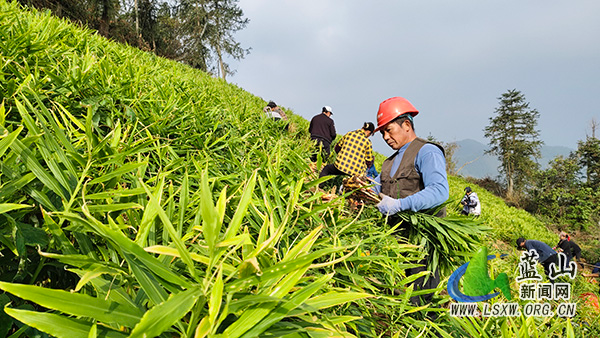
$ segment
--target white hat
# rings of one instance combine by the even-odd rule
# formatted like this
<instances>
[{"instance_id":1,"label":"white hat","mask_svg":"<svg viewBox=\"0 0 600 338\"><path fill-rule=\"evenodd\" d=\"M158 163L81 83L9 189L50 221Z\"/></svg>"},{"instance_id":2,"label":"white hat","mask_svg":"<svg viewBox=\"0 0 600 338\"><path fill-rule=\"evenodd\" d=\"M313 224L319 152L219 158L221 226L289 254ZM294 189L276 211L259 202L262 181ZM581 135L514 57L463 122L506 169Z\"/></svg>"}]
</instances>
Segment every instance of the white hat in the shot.
<instances>
[{"instance_id":1,"label":"white hat","mask_svg":"<svg viewBox=\"0 0 600 338\"><path fill-rule=\"evenodd\" d=\"M332 113L332 108L329 106L324 106L323 108L323 112L328 112Z\"/></svg>"}]
</instances>

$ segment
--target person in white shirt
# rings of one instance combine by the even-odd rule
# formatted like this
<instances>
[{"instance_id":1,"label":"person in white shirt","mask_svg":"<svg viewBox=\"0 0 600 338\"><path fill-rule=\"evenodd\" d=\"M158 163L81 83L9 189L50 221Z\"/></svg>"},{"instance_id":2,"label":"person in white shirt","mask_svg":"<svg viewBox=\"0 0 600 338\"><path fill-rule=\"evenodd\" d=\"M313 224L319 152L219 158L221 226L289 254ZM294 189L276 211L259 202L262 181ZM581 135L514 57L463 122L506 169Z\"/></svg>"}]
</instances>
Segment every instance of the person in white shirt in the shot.
<instances>
[{"instance_id":1,"label":"person in white shirt","mask_svg":"<svg viewBox=\"0 0 600 338\"><path fill-rule=\"evenodd\" d=\"M463 205L462 215L470 215L479 216L481 213L481 205L478 197L476 193L472 191L471 187L465 187L465 194L460 203Z\"/></svg>"}]
</instances>

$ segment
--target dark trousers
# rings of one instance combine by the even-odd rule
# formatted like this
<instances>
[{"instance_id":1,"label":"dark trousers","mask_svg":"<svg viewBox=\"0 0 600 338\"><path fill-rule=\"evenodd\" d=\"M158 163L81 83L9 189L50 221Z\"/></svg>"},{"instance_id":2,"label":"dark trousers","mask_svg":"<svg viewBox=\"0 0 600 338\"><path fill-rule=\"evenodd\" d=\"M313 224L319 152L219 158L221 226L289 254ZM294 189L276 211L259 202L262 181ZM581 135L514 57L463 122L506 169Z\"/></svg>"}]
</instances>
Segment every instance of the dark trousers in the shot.
<instances>
[{"instance_id":1,"label":"dark trousers","mask_svg":"<svg viewBox=\"0 0 600 338\"><path fill-rule=\"evenodd\" d=\"M326 176L330 176L347 175L347 174L341 171L333 164L329 164L324 167L323 168L319 175L319 178ZM321 183L320 185L319 183L319 188L324 188L323 183ZM335 179L333 182L334 186L335 184Z\"/></svg>"},{"instance_id":2,"label":"dark trousers","mask_svg":"<svg viewBox=\"0 0 600 338\"><path fill-rule=\"evenodd\" d=\"M326 176L339 175L347 175L347 174L341 171L333 164L329 164L325 166L320 173L319 178Z\"/></svg>"},{"instance_id":3,"label":"dark trousers","mask_svg":"<svg viewBox=\"0 0 600 338\"><path fill-rule=\"evenodd\" d=\"M439 268L430 274L419 278L412 282L413 290L417 291L437 288L440 283L440 277ZM433 292L422 295L410 297L410 301L413 306L421 306L432 302L434 294ZM414 268L409 268L405 270L406 277L408 277L423 271L428 271L427 268L429 256L419 261L413 262L410 263L418 264L422 265ZM393 226L403 221L398 216L393 216L388 219L389 224ZM409 232L405 229L401 229L396 231L395 235L406 238L409 238ZM404 226L412 226L408 224L404 224ZM400 228L402 228L401 224Z\"/></svg>"},{"instance_id":4,"label":"dark trousers","mask_svg":"<svg viewBox=\"0 0 600 338\"><path fill-rule=\"evenodd\" d=\"M549 279L551 283L554 283L555 280L550 278L550 264L554 263L554 264L558 266L558 255L556 254L551 255L551 256L541 263L544 269L544 271L546 275Z\"/></svg>"},{"instance_id":5,"label":"dark trousers","mask_svg":"<svg viewBox=\"0 0 600 338\"><path fill-rule=\"evenodd\" d=\"M440 278L439 269L436 269L433 273L427 276L416 279L412 284L415 291L429 289L433 289L437 288L440 282ZM414 306L418 306L427 304L432 302L434 294L433 293L430 293L419 296L412 296L410 299L411 304ZM423 271L427 271L427 265L428 261L425 259L415 263L423 265L419 267L411 268L405 270L406 275L407 279L408 277Z\"/></svg>"},{"instance_id":6,"label":"dark trousers","mask_svg":"<svg viewBox=\"0 0 600 338\"><path fill-rule=\"evenodd\" d=\"M316 141L316 145L317 147L321 146L321 153L323 162L326 162L330 155L331 142L322 138L318 137L311 137L312 141ZM311 158L312 163L317 161L317 154L313 154Z\"/></svg>"}]
</instances>

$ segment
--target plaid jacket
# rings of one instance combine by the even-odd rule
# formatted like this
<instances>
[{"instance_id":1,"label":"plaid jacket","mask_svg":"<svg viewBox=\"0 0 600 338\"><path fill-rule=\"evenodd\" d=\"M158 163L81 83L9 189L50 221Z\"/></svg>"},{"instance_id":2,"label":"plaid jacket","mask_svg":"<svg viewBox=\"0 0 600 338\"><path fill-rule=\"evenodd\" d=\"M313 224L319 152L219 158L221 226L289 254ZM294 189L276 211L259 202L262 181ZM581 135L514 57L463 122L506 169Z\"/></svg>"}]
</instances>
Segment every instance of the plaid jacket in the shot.
<instances>
[{"instance_id":1,"label":"plaid jacket","mask_svg":"<svg viewBox=\"0 0 600 338\"><path fill-rule=\"evenodd\" d=\"M336 146L342 147L336 158L335 167L341 171L349 175L365 175L367 169L366 162L369 161L373 161L372 145L361 128L354 131L349 132L343 136Z\"/></svg>"}]
</instances>

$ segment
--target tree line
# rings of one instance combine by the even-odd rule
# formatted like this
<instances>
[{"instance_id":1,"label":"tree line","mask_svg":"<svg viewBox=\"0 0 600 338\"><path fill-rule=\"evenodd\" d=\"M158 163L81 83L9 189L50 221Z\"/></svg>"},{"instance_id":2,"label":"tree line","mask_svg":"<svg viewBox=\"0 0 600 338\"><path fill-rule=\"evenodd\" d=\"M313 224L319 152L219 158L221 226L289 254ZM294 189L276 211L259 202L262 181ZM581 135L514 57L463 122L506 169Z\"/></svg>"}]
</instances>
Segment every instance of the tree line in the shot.
<instances>
[{"instance_id":1,"label":"tree line","mask_svg":"<svg viewBox=\"0 0 600 338\"><path fill-rule=\"evenodd\" d=\"M22 5L51 10L54 15L67 19L96 30L102 35L113 40L153 52L157 55L182 62L224 79L235 72L225 60L228 57L238 60L243 59L251 49L242 47L234 38L234 33L244 28L249 22L238 4L238 0L18 0Z\"/></svg>"},{"instance_id":2,"label":"tree line","mask_svg":"<svg viewBox=\"0 0 600 338\"><path fill-rule=\"evenodd\" d=\"M578 148L567 157L559 156L550 162L547 169L541 170L537 161L541 156L541 147L543 143L539 138L539 132L536 128L540 113L527 102L523 93L513 88L498 98L499 104L484 131L490 147L487 153L497 156L501 163L499 169L501 181L499 182L504 188L504 196L507 200L532 212L545 217L562 227L568 227L572 229L587 229L600 225L600 141L596 136L597 121L591 120L591 134L578 142Z\"/></svg>"}]
</instances>

